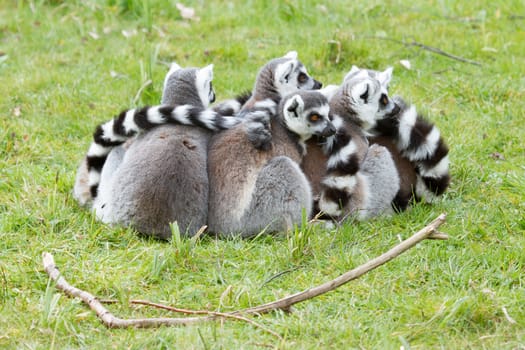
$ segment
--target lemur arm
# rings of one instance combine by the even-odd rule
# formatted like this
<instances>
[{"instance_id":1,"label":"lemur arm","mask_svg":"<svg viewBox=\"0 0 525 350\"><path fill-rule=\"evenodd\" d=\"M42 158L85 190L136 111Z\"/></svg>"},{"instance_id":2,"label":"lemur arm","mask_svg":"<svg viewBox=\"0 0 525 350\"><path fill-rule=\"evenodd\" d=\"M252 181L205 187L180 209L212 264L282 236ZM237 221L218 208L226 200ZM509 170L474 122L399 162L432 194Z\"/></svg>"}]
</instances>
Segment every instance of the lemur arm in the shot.
<instances>
[{"instance_id":1,"label":"lemur arm","mask_svg":"<svg viewBox=\"0 0 525 350\"><path fill-rule=\"evenodd\" d=\"M238 116L243 120L243 125L245 129L248 139L257 150L267 151L271 149L272 145L272 138L270 122L276 111L277 104L270 100L264 100L255 103L254 107L241 111Z\"/></svg>"},{"instance_id":2,"label":"lemur arm","mask_svg":"<svg viewBox=\"0 0 525 350\"><path fill-rule=\"evenodd\" d=\"M413 164L418 176L416 188L416 195L429 200L444 193L450 182L448 153L449 149L442 137L438 128L416 111L415 105L408 105L401 97L397 96L393 98L395 102L400 108L400 112L396 115L378 124L376 132L381 135L390 136L395 139L397 147L401 154Z\"/></svg>"},{"instance_id":3,"label":"lemur arm","mask_svg":"<svg viewBox=\"0 0 525 350\"><path fill-rule=\"evenodd\" d=\"M367 141L360 133L356 133L352 129L351 125L345 124L340 117L334 115L334 125L336 125L337 133L333 136L328 138L324 148L325 153L330 155L327 162L326 175L320 184L322 188L319 203L319 208L323 213L333 217L337 217L341 216L353 193L357 184L357 180L356 176L359 171L362 160L362 152L360 143L365 143L367 149Z\"/></svg>"}]
</instances>

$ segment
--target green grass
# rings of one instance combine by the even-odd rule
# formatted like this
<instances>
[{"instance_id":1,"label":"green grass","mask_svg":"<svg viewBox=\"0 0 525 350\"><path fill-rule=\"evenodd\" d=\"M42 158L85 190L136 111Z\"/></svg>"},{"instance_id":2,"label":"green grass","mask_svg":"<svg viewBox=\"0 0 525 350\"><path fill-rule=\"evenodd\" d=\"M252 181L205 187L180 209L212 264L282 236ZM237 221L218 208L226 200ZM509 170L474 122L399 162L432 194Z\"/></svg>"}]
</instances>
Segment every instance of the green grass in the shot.
<instances>
[{"instance_id":1,"label":"green grass","mask_svg":"<svg viewBox=\"0 0 525 350\"><path fill-rule=\"evenodd\" d=\"M201 21L184 21L172 2L156 0L20 1L4 0L0 5L0 348L43 349L53 348L212 349L259 348L306 349L310 348L421 349L523 349L525 345L525 193L524 108L525 4L521 1L398 1L332 1L319 5L306 1L209 1L192 4ZM338 83L353 64L378 69L395 66L391 91L412 101L437 124L451 148L452 185L441 201L432 205L421 205L394 217L346 225L334 231L317 227L293 231L290 236L263 236L249 240L181 239L168 243L144 239L131 230L100 224L74 201L71 194L76 168L88 147L94 126L125 108L158 102L167 63L174 60L184 67L215 63L214 85L220 100L251 88L258 66L295 48L312 75L325 83ZM104 299L115 299L121 302L107 307L121 317L166 316L162 311L128 306L129 299L145 299L180 307L226 311L256 305L325 282L377 255L425 225L443 211L449 215L442 230L450 235L449 241L427 241L379 269L335 291L296 306L294 314L272 313L256 320L284 337L282 341L247 323L227 321L178 328L107 330L86 306L57 292L41 267L41 252L50 251L68 281ZM483 64L479 67L398 42L413 40ZM398 61L409 59L413 69L405 70ZM149 79L153 82L137 93Z\"/></svg>"}]
</instances>

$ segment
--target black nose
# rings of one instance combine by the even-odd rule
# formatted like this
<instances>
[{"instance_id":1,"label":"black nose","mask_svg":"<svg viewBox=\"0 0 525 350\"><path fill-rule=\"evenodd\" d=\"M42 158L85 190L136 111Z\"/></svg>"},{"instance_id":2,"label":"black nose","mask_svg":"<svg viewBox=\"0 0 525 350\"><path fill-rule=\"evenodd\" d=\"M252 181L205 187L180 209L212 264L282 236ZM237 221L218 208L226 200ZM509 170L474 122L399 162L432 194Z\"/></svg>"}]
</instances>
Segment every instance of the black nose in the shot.
<instances>
[{"instance_id":1,"label":"black nose","mask_svg":"<svg viewBox=\"0 0 525 350\"><path fill-rule=\"evenodd\" d=\"M391 117L393 116L396 116L400 111L401 110L400 106L396 103L395 102L393 110L387 115Z\"/></svg>"},{"instance_id":2,"label":"black nose","mask_svg":"<svg viewBox=\"0 0 525 350\"><path fill-rule=\"evenodd\" d=\"M326 137L328 137L333 135L336 133L336 129L334 125L331 123L329 123L322 131L319 136Z\"/></svg>"},{"instance_id":3,"label":"black nose","mask_svg":"<svg viewBox=\"0 0 525 350\"><path fill-rule=\"evenodd\" d=\"M322 88L322 83L314 79L314 84L313 89L316 90L317 90Z\"/></svg>"}]
</instances>

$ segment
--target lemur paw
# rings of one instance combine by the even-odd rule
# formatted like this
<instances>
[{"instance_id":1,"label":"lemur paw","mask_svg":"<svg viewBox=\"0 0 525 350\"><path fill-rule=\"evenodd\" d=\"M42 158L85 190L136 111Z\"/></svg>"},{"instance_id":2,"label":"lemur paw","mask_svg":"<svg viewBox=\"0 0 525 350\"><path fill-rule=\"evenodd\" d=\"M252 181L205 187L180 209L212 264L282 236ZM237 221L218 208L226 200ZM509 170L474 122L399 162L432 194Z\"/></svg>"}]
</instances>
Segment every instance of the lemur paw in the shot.
<instances>
[{"instance_id":1,"label":"lemur paw","mask_svg":"<svg viewBox=\"0 0 525 350\"><path fill-rule=\"evenodd\" d=\"M244 122L248 139L256 149L267 151L271 149L272 145L272 136L270 126L270 116L267 112L263 111L255 111L247 113L244 119Z\"/></svg>"},{"instance_id":2,"label":"lemur paw","mask_svg":"<svg viewBox=\"0 0 525 350\"><path fill-rule=\"evenodd\" d=\"M393 96L392 99L397 106L402 110L405 110L407 108L407 104L403 99L401 96L397 95L395 96Z\"/></svg>"}]
</instances>

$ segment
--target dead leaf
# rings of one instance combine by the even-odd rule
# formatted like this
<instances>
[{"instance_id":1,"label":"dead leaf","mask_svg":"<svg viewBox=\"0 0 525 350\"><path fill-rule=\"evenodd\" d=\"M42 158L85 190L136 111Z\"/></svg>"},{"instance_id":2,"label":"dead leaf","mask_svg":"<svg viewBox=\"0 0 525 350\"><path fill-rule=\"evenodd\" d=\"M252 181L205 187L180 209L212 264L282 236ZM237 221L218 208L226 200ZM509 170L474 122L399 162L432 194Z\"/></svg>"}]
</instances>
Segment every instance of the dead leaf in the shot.
<instances>
[{"instance_id":1,"label":"dead leaf","mask_svg":"<svg viewBox=\"0 0 525 350\"><path fill-rule=\"evenodd\" d=\"M408 70L412 69L411 68L411 64L409 60L401 60L399 61L402 66Z\"/></svg>"},{"instance_id":2,"label":"dead leaf","mask_svg":"<svg viewBox=\"0 0 525 350\"><path fill-rule=\"evenodd\" d=\"M90 31L92 32L88 32L89 36L91 36L94 40L98 40L100 37L96 32Z\"/></svg>"},{"instance_id":3,"label":"dead leaf","mask_svg":"<svg viewBox=\"0 0 525 350\"><path fill-rule=\"evenodd\" d=\"M329 13L328 12L328 10L326 6L322 4L320 4L316 6L317 10L322 13L325 14Z\"/></svg>"},{"instance_id":4,"label":"dead leaf","mask_svg":"<svg viewBox=\"0 0 525 350\"><path fill-rule=\"evenodd\" d=\"M126 75L119 73L113 70L110 70L110 76L113 78L122 78L126 77Z\"/></svg>"},{"instance_id":5,"label":"dead leaf","mask_svg":"<svg viewBox=\"0 0 525 350\"><path fill-rule=\"evenodd\" d=\"M179 11L182 18L185 19L198 21L200 18L195 16L195 11L194 9L190 7L186 7L186 6L180 3L178 3L177 2L176 7Z\"/></svg>"},{"instance_id":6,"label":"dead leaf","mask_svg":"<svg viewBox=\"0 0 525 350\"><path fill-rule=\"evenodd\" d=\"M490 155L493 159L498 160L505 160L505 158L501 153L497 152L494 152Z\"/></svg>"},{"instance_id":7,"label":"dead leaf","mask_svg":"<svg viewBox=\"0 0 525 350\"><path fill-rule=\"evenodd\" d=\"M136 29L131 29L133 30L122 30L122 34L127 38L129 38L133 36L137 35L137 32L138 33Z\"/></svg>"}]
</instances>

